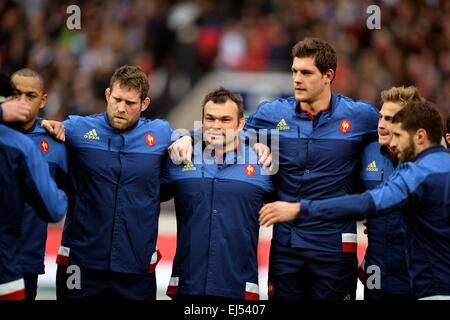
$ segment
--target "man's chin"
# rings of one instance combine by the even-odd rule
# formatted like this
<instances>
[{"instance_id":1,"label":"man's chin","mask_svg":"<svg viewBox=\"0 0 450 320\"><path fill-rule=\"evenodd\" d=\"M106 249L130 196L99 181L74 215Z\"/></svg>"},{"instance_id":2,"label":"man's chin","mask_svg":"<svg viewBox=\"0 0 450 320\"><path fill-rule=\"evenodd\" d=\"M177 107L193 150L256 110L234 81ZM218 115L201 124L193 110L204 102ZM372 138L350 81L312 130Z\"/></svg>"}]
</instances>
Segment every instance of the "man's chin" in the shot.
<instances>
[{"instance_id":1,"label":"man's chin","mask_svg":"<svg viewBox=\"0 0 450 320\"><path fill-rule=\"evenodd\" d=\"M378 141L380 145L388 145L390 142L390 136L379 136Z\"/></svg>"},{"instance_id":2,"label":"man's chin","mask_svg":"<svg viewBox=\"0 0 450 320\"><path fill-rule=\"evenodd\" d=\"M299 94L295 93L294 96L296 101L300 102L302 103L307 102L308 99L307 98L304 94Z\"/></svg>"},{"instance_id":3,"label":"man's chin","mask_svg":"<svg viewBox=\"0 0 450 320\"><path fill-rule=\"evenodd\" d=\"M112 127L119 130L123 130L127 128L127 121L123 119L120 119L114 118L111 122Z\"/></svg>"}]
</instances>

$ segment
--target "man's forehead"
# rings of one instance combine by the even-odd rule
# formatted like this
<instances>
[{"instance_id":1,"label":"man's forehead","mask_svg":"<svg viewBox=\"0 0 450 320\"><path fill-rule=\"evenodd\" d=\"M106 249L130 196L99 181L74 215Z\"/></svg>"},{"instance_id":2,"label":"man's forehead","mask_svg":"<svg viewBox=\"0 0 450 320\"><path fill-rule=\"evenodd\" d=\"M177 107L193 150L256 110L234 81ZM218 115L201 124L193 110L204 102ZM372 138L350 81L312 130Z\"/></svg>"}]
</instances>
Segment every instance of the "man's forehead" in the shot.
<instances>
[{"instance_id":1,"label":"man's forehead","mask_svg":"<svg viewBox=\"0 0 450 320\"><path fill-rule=\"evenodd\" d=\"M402 126L403 125L399 122L395 123L392 123L392 131L396 133L406 132L406 130L403 130Z\"/></svg>"},{"instance_id":2,"label":"man's forehead","mask_svg":"<svg viewBox=\"0 0 450 320\"><path fill-rule=\"evenodd\" d=\"M292 66L298 68L312 68L316 67L315 62L315 58L313 57L294 57L293 61L292 62Z\"/></svg>"},{"instance_id":3,"label":"man's forehead","mask_svg":"<svg viewBox=\"0 0 450 320\"><path fill-rule=\"evenodd\" d=\"M42 87L41 82L38 77L16 75L15 75L14 75L11 80L13 85L15 89L18 89L25 92L35 92L37 93L42 92Z\"/></svg>"},{"instance_id":4,"label":"man's forehead","mask_svg":"<svg viewBox=\"0 0 450 320\"><path fill-rule=\"evenodd\" d=\"M113 96L121 95L125 95L130 99L135 99L139 100L141 96L139 91L135 88L130 87L126 85L117 82L113 84L112 88L110 88L111 92L112 95L113 93Z\"/></svg>"},{"instance_id":5,"label":"man's forehead","mask_svg":"<svg viewBox=\"0 0 450 320\"><path fill-rule=\"evenodd\" d=\"M381 106L380 113L384 115L393 115L402 109L402 106L398 103L388 101L390 102L386 102Z\"/></svg>"},{"instance_id":6,"label":"man's forehead","mask_svg":"<svg viewBox=\"0 0 450 320\"><path fill-rule=\"evenodd\" d=\"M138 89L132 87L122 83L118 81L117 81L115 82L114 82L112 87L111 90L114 89L119 89L123 91L134 91L138 92Z\"/></svg>"},{"instance_id":7,"label":"man's forehead","mask_svg":"<svg viewBox=\"0 0 450 320\"><path fill-rule=\"evenodd\" d=\"M233 116L235 115L238 108L236 104L232 101L230 100L225 101L227 102L221 103L216 103L212 101L208 101L205 105L204 111L205 115L213 115L218 117Z\"/></svg>"}]
</instances>

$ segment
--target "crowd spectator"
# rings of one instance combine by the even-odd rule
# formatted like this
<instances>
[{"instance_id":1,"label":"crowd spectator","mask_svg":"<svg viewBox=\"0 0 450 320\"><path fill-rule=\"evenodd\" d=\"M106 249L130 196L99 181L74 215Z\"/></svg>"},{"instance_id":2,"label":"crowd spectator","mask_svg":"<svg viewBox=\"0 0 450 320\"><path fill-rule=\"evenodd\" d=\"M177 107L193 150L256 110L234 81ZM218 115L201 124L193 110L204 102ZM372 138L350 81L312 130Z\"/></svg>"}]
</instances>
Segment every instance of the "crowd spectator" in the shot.
<instances>
[{"instance_id":1,"label":"crowd spectator","mask_svg":"<svg viewBox=\"0 0 450 320\"><path fill-rule=\"evenodd\" d=\"M450 112L450 2L435 0L411 1L404 0L358 1L235 0L231 1L207 0L158 0L104 1L9 0L0 2L0 70L10 72L26 66L34 69L43 75L49 94L45 117L63 120L68 114L90 114L103 109L103 89L108 81L108 75L118 66L126 63L140 65L151 79L152 106L145 115L149 117L164 117L177 102L181 100L204 74L215 69L242 71L285 71L291 60L288 53L293 44L306 36L317 36L331 42L338 52L339 63L334 85L336 90L354 98L380 103L378 97L381 90L397 85L415 85L426 99L435 102L445 118ZM81 9L81 30L69 30L65 24L69 14L65 10L75 2ZM369 30L365 24L369 15L365 10L372 4L379 5L381 14L381 30Z\"/></svg>"}]
</instances>

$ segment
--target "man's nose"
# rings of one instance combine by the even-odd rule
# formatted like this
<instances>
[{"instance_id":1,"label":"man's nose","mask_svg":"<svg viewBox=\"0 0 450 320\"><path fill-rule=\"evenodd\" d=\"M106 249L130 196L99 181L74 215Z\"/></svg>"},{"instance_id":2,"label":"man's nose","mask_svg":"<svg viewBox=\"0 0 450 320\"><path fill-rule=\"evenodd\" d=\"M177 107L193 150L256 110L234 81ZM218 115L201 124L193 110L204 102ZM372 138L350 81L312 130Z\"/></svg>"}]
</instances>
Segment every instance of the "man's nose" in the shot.
<instances>
[{"instance_id":1,"label":"man's nose","mask_svg":"<svg viewBox=\"0 0 450 320\"><path fill-rule=\"evenodd\" d=\"M17 100L18 100L22 102L26 102L27 98L25 94L21 94L17 96Z\"/></svg>"},{"instance_id":2,"label":"man's nose","mask_svg":"<svg viewBox=\"0 0 450 320\"><path fill-rule=\"evenodd\" d=\"M397 145L396 140L395 138L392 138L389 144L390 147L394 149L394 147L395 149Z\"/></svg>"},{"instance_id":3,"label":"man's nose","mask_svg":"<svg viewBox=\"0 0 450 320\"><path fill-rule=\"evenodd\" d=\"M122 101L117 104L117 108L119 112L125 112L126 108L125 102Z\"/></svg>"}]
</instances>

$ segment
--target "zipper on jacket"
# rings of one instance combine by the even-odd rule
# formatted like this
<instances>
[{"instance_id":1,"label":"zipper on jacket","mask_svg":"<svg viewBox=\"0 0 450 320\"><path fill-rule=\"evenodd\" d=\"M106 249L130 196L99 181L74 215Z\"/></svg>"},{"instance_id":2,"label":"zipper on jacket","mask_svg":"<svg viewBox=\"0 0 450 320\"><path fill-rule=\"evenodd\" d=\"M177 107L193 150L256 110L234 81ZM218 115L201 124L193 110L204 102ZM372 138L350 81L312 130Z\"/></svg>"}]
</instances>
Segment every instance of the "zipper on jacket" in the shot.
<instances>
[{"instance_id":1,"label":"zipper on jacket","mask_svg":"<svg viewBox=\"0 0 450 320\"><path fill-rule=\"evenodd\" d=\"M384 181L384 169L381 169L381 181Z\"/></svg>"}]
</instances>

